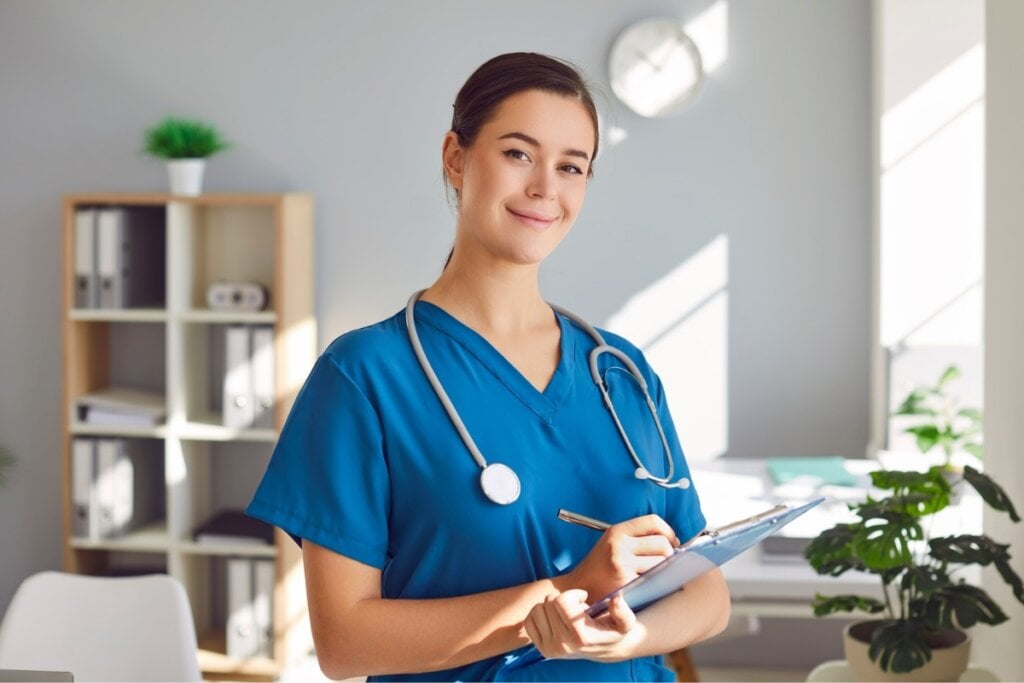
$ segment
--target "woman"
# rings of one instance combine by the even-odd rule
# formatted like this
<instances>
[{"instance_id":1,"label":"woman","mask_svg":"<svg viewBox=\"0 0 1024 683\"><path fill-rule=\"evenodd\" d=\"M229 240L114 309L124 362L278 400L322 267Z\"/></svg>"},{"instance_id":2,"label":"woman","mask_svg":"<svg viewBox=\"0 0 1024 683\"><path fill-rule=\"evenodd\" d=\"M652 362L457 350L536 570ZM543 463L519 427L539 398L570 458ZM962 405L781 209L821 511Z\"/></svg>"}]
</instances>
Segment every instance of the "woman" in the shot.
<instances>
[{"instance_id":1,"label":"woman","mask_svg":"<svg viewBox=\"0 0 1024 683\"><path fill-rule=\"evenodd\" d=\"M705 526L658 379L637 349L616 335L603 334L620 355L604 354L598 364L642 467L671 488L637 477L629 451L591 378L588 356L597 343L581 326L547 304L539 293L538 268L570 230L581 208L598 145L597 111L576 69L547 56L520 53L498 56L479 67L460 90L442 149L443 172L457 198L458 214L454 248L440 278L394 317L337 338L320 357L296 400L249 513L283 528L302 544L311 622L320 666L331 679L361 675L422 680L675 680L658 655L706 638L723 629L729 614L729 594L717 569L636 615L619 599L597 620L582 614L591 603L654 565ZM556 519L560 507L614 523L604 534ZM634 362L647 384L665 432L661 437L624 357ZM516 669L520 649L532 643L549 659Z\"/></svg>"}]
</instances>

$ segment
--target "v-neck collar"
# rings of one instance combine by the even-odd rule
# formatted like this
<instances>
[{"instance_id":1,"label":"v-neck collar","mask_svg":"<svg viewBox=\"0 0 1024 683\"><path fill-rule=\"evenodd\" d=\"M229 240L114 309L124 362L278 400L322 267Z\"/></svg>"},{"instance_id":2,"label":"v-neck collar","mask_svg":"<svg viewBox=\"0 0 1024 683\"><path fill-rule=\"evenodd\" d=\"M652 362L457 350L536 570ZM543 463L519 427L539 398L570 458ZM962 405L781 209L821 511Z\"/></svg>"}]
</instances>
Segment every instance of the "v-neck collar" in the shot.
<instances>
[{"instance_id":1,"label":"v-neck collar","mask_svg":"<svg viewBox=\"0 0 1024 683\"><path fill-rule=\"evenodd\" d=\"M442 332L467 349L514 395L546 423L550 424L572 386L576 359L571 323L560 314L553 310L560 327L560 358L554 373L543 392L539 391L510 361L479 333L433 303L420 300L415 303L415 318L417 323L423 322Z\"/></svg>"}]
</instances>

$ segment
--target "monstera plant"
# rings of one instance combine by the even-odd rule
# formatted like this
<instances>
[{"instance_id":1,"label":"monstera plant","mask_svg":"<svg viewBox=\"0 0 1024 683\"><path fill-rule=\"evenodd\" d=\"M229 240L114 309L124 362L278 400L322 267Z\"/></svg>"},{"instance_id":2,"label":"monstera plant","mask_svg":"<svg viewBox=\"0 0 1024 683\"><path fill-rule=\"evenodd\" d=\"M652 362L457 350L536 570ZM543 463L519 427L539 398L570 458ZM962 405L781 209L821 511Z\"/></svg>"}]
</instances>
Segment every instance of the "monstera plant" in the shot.
<instances>
[{"instance_id":1,"label":"monstera plant","mask_svg":"<svg viewBox=\"0 0 1024 683\"><path fill-rule=\"evenodd\" d=\"M1010 564L1009 545L999 543L985 535L966 534L930 537L931 517L949 505L953 486L971 486L988 506L1018 522L1020 518L1004 490L988 476L967 465L957 481L951 484L941 465L924 472L879 470L870 474L875 488L888 492L885 497L868 499L850 506L858 520L837 525L823 532L808 545L805 555L818 574L838 576L855 569L879 576L883 599L858 595L816 596L813 604L815 616L858 611L881 615L880 619L853 625L847 629L847 656L856 672L849 650L851 639L866 644L867 664L888 673L907 673L925 666L941 648L966 642L961 664L966 667L970 641L964 630L978 623L996 625L1008 619L1005 613L986 591L957 577L959 570L970 565L994 566L1018 600L1024 603L1024 584ZM862 680L879 680L862 673ZM947 680L937 676L924 680Z\"/></svg>"}]
</instances>

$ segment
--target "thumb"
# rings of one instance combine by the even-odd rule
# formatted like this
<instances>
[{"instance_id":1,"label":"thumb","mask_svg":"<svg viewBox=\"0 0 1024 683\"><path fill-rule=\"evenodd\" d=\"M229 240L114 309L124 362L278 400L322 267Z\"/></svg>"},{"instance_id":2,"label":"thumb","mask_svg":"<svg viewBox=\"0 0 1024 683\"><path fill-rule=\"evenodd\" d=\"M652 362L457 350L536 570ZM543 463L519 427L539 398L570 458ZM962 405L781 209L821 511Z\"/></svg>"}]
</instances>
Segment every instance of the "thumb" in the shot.
<instances>
[{"instance_id":1,"label":"thumb","mask_svg":"<svg viewBox=\"0 0 1024 683\"><path fill-rule=\"evenodd\" d=\"M615 596L610 603L608 612L609 618L609 625L618 632L623 634L631 630L638 619L621 594Z\"/></svg>"}]
</instances>

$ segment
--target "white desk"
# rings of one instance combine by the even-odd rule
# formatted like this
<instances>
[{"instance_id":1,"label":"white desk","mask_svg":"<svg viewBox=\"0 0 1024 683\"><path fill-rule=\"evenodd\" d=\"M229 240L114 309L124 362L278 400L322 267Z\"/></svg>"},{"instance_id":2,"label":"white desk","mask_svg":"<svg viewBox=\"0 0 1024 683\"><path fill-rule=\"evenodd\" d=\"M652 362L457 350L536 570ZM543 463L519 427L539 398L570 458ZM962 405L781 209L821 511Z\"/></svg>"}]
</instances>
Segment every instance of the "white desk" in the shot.
<instances>
[{"instance_id":1,"label":"white desk","mask_svg":"<svg viewBox=\"0 0 1024 683\"><path fill-rule=\"evenodd\" d=\"M857 519L846 507L848 502L861 502L870 484L867 473L880 466L874 460L846 460L846 469L855 475L863 488L826 486L817 489L802 485L773 486L767 472L765 459L718 459L709 463L696 463L691 466L691 477L701 498L702 507L709 526L714 527L763 510L778 503L826 496L826 501L789 525L782 533L811 537L839 522ZM751 549L725 564L722 568L733 598L733 614L767 617L813 617L811 606L815 593L830 595L853 593L883 599L880 579L874 575L851 571L839 577L818 575L803 558L788 562L764 562L760 549ZM930 533L978 533L981 527L981 500L976 494L964 495L960 504L937 515ZM976 584L980 575L975 566L960 575Z\"/></svg>"}]
</instances>

